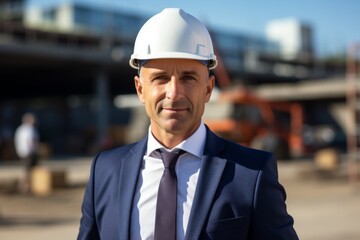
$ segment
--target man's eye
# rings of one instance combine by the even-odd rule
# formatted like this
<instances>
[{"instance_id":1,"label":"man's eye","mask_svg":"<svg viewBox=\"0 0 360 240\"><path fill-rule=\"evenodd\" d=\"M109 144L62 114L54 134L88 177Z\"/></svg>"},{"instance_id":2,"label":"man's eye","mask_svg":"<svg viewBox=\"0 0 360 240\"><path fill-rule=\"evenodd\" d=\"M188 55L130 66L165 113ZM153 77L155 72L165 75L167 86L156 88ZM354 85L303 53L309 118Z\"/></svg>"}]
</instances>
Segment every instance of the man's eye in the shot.
<instances>
[{"instance_id":1,"label":"man's eye","mask_svg":"<svg viewBox=\"0 0 360 240\"><path fill-rule=\"evenodd\" d=\"M195 80L197 79L193 76L190 75L186 75L181 78L184 80Z\"/></svg>"},{"instance_id":2,"label":"man's eye","mask_svg":"<svg viewBox=\"0 0 360 240\"><path fill-rule=\"evenodd\" d=\"M157 80L163 81L168 79L168 77L164 75L161 75L154 77L153 81L154 79L154 81Z\"/></svg>"}]
</instances>

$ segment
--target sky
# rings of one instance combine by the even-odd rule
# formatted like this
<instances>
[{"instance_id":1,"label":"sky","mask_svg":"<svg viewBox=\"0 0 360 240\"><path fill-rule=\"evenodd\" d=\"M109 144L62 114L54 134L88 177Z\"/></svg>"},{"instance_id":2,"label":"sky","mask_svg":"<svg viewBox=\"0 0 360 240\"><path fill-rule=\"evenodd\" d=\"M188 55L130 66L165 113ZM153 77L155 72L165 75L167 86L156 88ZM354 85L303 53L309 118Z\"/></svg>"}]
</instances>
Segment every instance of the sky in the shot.
<instances>
[{"instance_id":1,"label":"sky","mask_svg":"<svg viewBox=\"0 0 360 240\"><path fill-rule=\"evenodd\" d=\"M93 4L97 6L104 6L117 8L123 10L139 13L149 17L159 12L164 8L171 7L178 7L193 15L210 27L224 29L231 31L257 36L265 37L266 24L272 20L288 18L294 18L313 27L313 35L316 55L321 56L335 54L345 51L346 47L355 42L360 43L360 0L278 0L274 1L266 0L210 0L206 1L194 0L28 0L32 4L38 4L43 5L69 1L83 2Z\"/></svg>"}]
</instances>

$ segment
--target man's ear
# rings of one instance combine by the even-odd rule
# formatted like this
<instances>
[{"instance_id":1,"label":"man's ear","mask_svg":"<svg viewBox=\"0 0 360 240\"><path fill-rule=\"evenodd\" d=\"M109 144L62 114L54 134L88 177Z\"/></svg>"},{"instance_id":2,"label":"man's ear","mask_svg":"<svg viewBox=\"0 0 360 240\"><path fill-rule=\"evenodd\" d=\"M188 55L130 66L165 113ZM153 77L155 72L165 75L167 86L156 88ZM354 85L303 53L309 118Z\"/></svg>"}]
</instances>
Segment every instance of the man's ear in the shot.
<instances>
[{"instance_id":1,"label":"man's ear","mask_svg":"<svg viewBox=\"0 0 360 240\"><path fill-rule=\"evenodd\" d=\"M134 81L137 94L141 102L144 103L143 88L141 81L139 76L136 75L134 78Z\"/></svg>"},{"instance_id":2,"label":"man's ear","mask_svg":"<svg viewBox=\"0 0 360 240\"><path fill-rule=\"evenodd\" d=\"M215 85L215 77L214 75L210 75L208 80L207 87L206 98L206 102L209 102L213 89Z\"/></svg>"}]
</instances>

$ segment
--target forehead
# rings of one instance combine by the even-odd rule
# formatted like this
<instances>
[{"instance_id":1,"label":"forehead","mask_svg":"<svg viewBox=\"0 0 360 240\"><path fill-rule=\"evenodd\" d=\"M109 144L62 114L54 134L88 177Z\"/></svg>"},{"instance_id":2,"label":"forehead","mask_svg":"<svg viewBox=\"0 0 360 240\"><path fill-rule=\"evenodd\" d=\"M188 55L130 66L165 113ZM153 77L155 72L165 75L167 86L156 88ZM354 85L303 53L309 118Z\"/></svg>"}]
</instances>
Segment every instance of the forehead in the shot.
<instances>
[{"instance_id":1,"label":"forehead","mask_svg":"<svg viewBox=\"0 0 360 240\"><path fill-rule=\"evenodd\" d=\"M203 64L196 60L190 59L152 59L145 63L141 68L147 71L157 71L157 70L161 71L172 72L176 71L177 72L188 71L203 72L207 72L207 67Z\"/></svg>"}]
</instances>

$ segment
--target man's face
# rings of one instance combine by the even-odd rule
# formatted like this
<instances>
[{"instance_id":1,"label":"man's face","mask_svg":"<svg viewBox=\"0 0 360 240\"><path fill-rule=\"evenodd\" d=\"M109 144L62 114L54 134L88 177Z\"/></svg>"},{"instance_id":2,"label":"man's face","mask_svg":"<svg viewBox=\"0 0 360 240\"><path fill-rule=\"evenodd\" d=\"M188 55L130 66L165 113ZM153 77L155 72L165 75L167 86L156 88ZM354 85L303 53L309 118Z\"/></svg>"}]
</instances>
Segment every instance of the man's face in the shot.
<instances>
[{"instance_id":1,"label":"man's face","mask_svg":"<svg viewBox=\"0 0 360 240\"><path fill-rule=\"evenodd\" d=\"M135 84L138 96L145 105L146 111L151 121L151 130L155 137L162 136L169 134L182 137L183 140L191 135L200 125L205 106L205 103L209 101L215 80L214 76L209 77L208 68L196 60L180 59L156 59L148 61L141 69L139 77L135 76Z\"/></svg>"}]
</instances>

